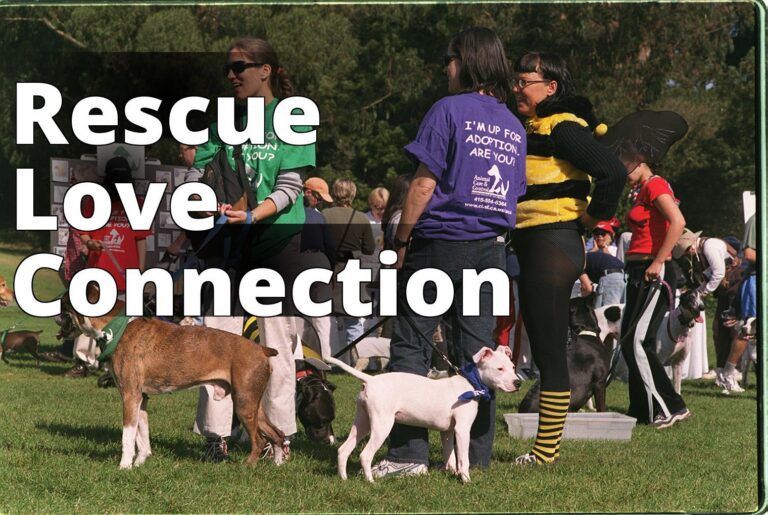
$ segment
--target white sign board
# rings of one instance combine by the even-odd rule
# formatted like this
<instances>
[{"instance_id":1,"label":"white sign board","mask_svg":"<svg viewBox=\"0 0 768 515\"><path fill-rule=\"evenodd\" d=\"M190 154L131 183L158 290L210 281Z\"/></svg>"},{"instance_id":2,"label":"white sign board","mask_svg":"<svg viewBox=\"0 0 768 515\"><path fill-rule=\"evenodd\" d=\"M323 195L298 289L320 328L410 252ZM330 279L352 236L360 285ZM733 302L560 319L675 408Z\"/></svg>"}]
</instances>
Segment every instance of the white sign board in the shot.
<instances>
[{"instance_id":1,"label":"white sign board","mask_svg":"<svg viewBox=\"0 0 768 515\"><path fill-rule=\"evenodd\" d=\"M743 201L744 219L745 223L756 211L756 196L754 192L746 191L743 194Z\"/></svg>"},{"instance_id":2,"label":"white sign board","mask_svg":"<svg viewBox=\"0 0 768 515\"><path fill-rule=\"evenodd\" d=\"M102 177L105 173L106 163L112 158L118 156L123 157L127 160L131 167L132 175L133 179L145 179L145 150L144 146L135 146L122 143L117 143L109 145L101 146L97 147L97 164L98 174Z\"/></svg>"}]
</instances>

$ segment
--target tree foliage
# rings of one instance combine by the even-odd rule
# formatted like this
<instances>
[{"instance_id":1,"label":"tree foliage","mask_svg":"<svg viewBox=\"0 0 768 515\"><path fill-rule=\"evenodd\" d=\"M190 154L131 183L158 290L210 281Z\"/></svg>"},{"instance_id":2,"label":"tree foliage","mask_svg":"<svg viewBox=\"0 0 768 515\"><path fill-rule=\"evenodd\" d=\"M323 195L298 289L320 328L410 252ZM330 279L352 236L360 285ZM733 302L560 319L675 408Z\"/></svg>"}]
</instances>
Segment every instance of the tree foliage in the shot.
<instances>
[{"instance_id":1,"label":"tree foliage","mask_svg":"<svg viewBox=\"0 0 768 515\"><path fill-rule=\"evenodd\" d=\"M415 135L420 120L432 104L447 92L440 59L453 33L475 25L491 27L501 36L511 61L527 49L560 52L567 60L581 92L593 101L599 118L610 125L636 109L671 109L679 112L689 121L690 133L670 151L664 172L676 191L690 227L721 235L741 232L741 192L756 184L755 9L749 3L543 4L522 4L167 6L100 6L12 7L0 9L0 67L0 164L12 177L17 166L37 169L36 211L47 212L47 170L50 156L74 156L95 150L74 140L68 119L75 102L89 95L107 96L119 106L129 98L147 94L170 100L196 94L210 98L229 94L221 69L227 47L236 36L266 37L273 44L300 93L317 101L322 118L318 133L318 173L330 181L339 176L355 177L360 200L372 187L389 184L397 174L414 170L401 148ZM70 140L69 146L49 146L39 131L35 146L15 145L15 83L32 81L52 83L62 91L63 107L56 120ZM0 220L11 227L15 210L15 189L0 190ZM177 161L175 142L166 137L146 151L168 163ZM212 112L193 124L207 124L216 114Z\"/></svg>"}]
</instances>

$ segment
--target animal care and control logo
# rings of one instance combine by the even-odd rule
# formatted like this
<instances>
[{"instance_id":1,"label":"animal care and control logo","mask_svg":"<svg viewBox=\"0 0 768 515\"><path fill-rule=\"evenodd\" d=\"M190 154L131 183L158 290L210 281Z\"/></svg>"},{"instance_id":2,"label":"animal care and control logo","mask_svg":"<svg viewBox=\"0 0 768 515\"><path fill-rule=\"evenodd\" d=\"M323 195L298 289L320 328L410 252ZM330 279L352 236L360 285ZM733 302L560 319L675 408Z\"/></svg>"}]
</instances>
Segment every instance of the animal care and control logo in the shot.
<instances>
[{"instance_id":1,"label":"animal care and control logo","mask_svg":"<svg viewBox=\"0 0 768 515\"><path fill-rule=\"evenodd\" d=\"M511 214L506 197L510 188L510 181L507 177L511 176L510 168L515 166L520 156L519 146L522 141L522 136L515 132L497 125L476 121L466 121L464 128L466 135L463 142L470 147L469 156L479 158L485 163L493 163L490 168L486 169L481 173L475 173L472 180L471 193L471 202L467 203L467 207L477 208Z\"/></svg>"},{"instance_id":2,"label":"animal care and control logo","mask_svg":"<svg viewBox=\"0 0 768 515\"><path fill-rule=\"evenodd\" d=\"M475 176L473 183L472 192L474 194L485 194L505 198L510 186L510 181L503 181L500 170L497 165L493 165L487 172L487 177L481 176Z\"/></svg>"},{"instance_id":3,"label":"animal care and control logo","mask_svg":"<svg viewBox=\"0 0 768 515\"><path fill-rule=\"evenodd\" d=\"M115 250L121 248L123 242L125 238L125 236L115 229L112 229L112 231L104 237L103 242L105 246L111 250Z\"/></svg>"}]
</instances>

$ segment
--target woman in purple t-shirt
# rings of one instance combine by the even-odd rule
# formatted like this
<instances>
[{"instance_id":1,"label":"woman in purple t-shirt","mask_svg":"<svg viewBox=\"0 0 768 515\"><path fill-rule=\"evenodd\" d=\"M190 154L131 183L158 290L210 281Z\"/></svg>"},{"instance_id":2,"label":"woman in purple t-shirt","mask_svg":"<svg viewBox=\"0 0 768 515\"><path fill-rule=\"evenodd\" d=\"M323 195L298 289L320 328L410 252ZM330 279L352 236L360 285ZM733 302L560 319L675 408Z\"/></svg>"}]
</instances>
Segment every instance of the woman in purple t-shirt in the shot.
<instances>
[{"instance_id":1,"label":"woman in purple t-shirt","mask_svg":"<svg viewBox=\"0 0 768 515\"><path fill-rule=\"evenodd\" d=\"M450 310L456 365L472 364L472 356L483 347L491 344L494 319L492 312L493 286L486 281L480 289L480 316L464 316L462 269L486 270L492 268L505 269L504 235L515 223L517 199L525 190L526 139L522 125L504 104L510 94L508 64L502 44L494 32L483 28L473 28L457 34L450 43L444 60L450 95L434 103L422 122L415 140L404 149L418 166L411 183L394 239L394 247L398 252L398 267L402 269L398 293L398 316L393 325L390 370L427 376L432 350L423 335L432 335L443 316L420 316L407 305L405 286L414 273L425 268L440 269L452 280L455 296ZM388 457L373 468L374 477L423 474L427 472L429 448L425 429L396 424L391 431ZM485 467L489 464L495 427L495 400L479 400L479 411L472 428L469 460L471 465ZM434 303L437 297L436 284L427 282L423 293L426 303ZM413 329L405 317L411 318L417 330Z\"/></svg>"}]
</instances>

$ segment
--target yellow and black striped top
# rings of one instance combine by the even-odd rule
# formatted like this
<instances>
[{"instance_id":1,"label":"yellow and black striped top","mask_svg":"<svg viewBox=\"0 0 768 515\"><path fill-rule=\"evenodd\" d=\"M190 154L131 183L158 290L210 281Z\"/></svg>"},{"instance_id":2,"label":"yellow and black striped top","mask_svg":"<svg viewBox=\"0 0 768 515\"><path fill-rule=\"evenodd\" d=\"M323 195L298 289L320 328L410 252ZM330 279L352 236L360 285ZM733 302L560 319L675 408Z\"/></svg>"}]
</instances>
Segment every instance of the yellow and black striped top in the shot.
<instances>
[{"instance_id":1,"label":"yellow and black striped top","mask_svg":"<svg viewBox=\"0 0 768 515\"><path fill-rule=\"evenodd\" d=\"M554 146L551 140L551 132L561 121L574 122L584 127L588 127L588 122L571 113L558 113L542 118L535 117L528 120L525 125L528 138L527 142L526 173L527 189L525 195L518 199L516 228L523 228L558 222L576 221L586 210L591 185L590 176L567 161L554 157Z\"/></svg>"}]
</instances>

